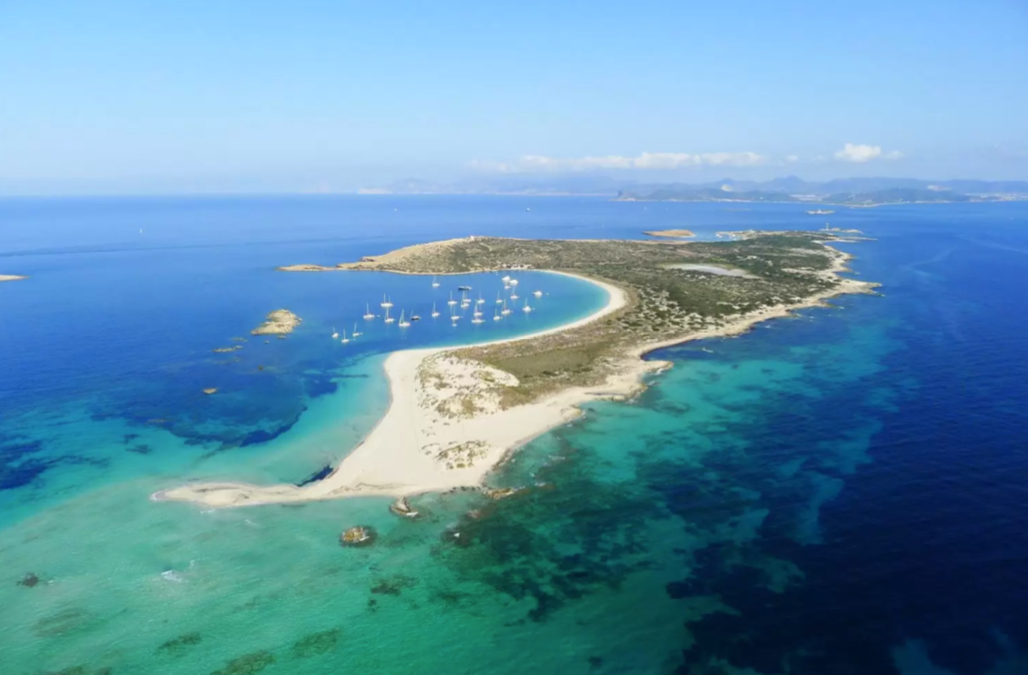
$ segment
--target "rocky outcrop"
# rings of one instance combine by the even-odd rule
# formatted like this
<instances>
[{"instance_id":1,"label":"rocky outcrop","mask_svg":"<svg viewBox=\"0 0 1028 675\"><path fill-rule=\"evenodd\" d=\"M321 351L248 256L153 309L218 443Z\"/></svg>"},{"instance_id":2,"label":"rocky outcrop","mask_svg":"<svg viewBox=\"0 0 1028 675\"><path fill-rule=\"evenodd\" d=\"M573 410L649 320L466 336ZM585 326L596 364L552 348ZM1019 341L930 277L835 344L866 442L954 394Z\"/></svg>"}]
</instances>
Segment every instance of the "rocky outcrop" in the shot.
<instances>
[{"instance_id":1,"label":"rocky outcrop","mask_svg":"<svg viewBox=\"0 0 1028 675\"><path fill-rule=\"evenodd\" d=\"M265 321L259 326L250 332L254 335L285 335L291 333L302 322L301 318L286 309L279 309L273 311L268 314Z\"/></svg>"}]
</instances>

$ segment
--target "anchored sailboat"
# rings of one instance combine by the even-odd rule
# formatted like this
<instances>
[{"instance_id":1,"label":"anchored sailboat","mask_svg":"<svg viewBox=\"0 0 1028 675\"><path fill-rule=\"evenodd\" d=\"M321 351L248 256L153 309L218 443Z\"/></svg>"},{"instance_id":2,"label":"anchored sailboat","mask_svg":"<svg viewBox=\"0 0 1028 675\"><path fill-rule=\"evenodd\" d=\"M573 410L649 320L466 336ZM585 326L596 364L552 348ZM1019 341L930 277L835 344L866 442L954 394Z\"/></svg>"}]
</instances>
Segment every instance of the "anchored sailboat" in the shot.
<instances>
[{"instance_id":1,"label":"anchored sailboat","mask_svg":"<svg viewBox=\"0 0 1028 675\"><path fill-rule=\"evenodd\" d=\"M405 321L404 316L404 312L402 309L400 319L397 325L401 328L406 328L411 325L409 321Z\"/></svg>"},{"instance_id":2,"label":"anchored sailboat","mask_svg":"<svg viewBox=\"0 0 1028 675\"><path fill-rule=\"evenodd\" d=\"M334 339L339 337L339 333L336 331L335 327L333 327L332 338Z\"/></svg>"},{"instance_id":3,"label":"anchored sailboat","mask_svg":"<svg viewBox=\"0 0 1028 675\"><path fill-rule=\"evenodd\" d=\"M530 307L528 303L528 302L527 298L522 309L523 312L528 313L534 310Z\"/></svg>"},{"instance_id":4,"label":"anchored sailboat","mask_svg":"<svg viewBox=\"0 0 1028 675\"><path fill-rule=\"evenodd\" d=\"M370 312L370 304L366 302L366 313L362 316L366 320L371 320L375 318L374 314Z\"/></svg>"},{"instance_id":5,"label":"anchored sailboat","mask_svg":"<svg viewBox=\"0 0 1028 675\"><path fill-rule=\"evenodd\" d=\"M341 343L345 344L350 342L350 338L349 340L346 336L345 328L343 331L343 336L341 340Z\"/></svg>"},{"instance_id":6,"label":"anchored sailboat","mask_svg":"<svg viewBox=\"0 0 1028 675\"><path fill-rule=\"evenodd\" d=\"M431 314L432 318L436 318L441 314L437 311L436 307L436 305L434 302Z\"/></svg>"},{"instance_id":7,"label":"anchored sailboat","mask_svg":"<svg viewBox=\"0 0 1028 675\"><path fill-rule=\"evenodd\" d=\"M384 321L386 324L390 324L395 322L395 319L389 316L389 310L387 307L386 310Z\"/></svg>"},{"instance_id":8,"label":"anchored sailboat","mask_svg":"<svg viewBox=\"0 0 1028 675\"><path fill-rule=\"evenodd\" d=\"M383 308L389 308L393 307L393 303L387 299L387 297L384 293L383 298L383 302L379 305Z\"/></svg>"},{"instance_id":9,"label":"anchored sailboat","mask_svg":"<svg viewBox=\"0 0 1028 675\"><path fill-rule=\"evenodd\" d=\"M362 333L357 331L357 324L355 321L354 326L352 333L352 337L354 338L358 337L362 335Z\"/></svg>"},{"instance_id":10,"label":"anchored sailboat","mask_svg":"<svg viewBox=\"0 0 1028 675\"><path fill-rule=\"evenodd\" d=\"M440 286L440 285L439 281L438 283L435 276L433 276L432 284L431 284L433 288L436 288Z\"/></svg>"}]
</instances>

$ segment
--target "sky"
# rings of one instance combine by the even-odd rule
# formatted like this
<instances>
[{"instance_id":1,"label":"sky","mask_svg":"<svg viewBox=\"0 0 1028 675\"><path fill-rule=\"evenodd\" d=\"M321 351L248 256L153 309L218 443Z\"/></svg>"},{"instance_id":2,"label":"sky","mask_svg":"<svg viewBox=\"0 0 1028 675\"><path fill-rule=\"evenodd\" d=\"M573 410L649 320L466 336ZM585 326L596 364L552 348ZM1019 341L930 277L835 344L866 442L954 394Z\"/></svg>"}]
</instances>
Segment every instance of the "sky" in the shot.
<instances>
[{"instance_id":1,"label":"sky","mask_svg":"<svg viewBox=\"0 0 1028 675\"><path fill-rule=\"evenodd\" d=\"M664 182L798 175L811 180L855 176L1028 179L1028 0L837 1L635 2L388 2L221 0L167 2L0 0L0 194L286 193L351 191L410 178L439 182L523 177L610 176L623 181Z\"/></svg>"}]
</instances>

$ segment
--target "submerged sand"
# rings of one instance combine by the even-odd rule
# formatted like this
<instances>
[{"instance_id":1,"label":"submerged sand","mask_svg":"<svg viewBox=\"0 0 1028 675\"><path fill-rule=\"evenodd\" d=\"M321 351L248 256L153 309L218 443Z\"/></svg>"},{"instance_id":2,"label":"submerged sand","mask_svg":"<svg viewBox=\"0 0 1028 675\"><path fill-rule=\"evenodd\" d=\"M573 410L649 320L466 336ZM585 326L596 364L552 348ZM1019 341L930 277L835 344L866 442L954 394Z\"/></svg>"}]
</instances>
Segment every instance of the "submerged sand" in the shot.
<instances>
[{"instance_id":1,"label":"submerged sand","mask_svg":"<svg viewBox=\"0 0 1028 675\"><path fill-rule=\"evenodd\" d=\"M835 288L801 303L771 307L728 322L721 326L664 342L640 345L625 355L603 387L570 388L533 403L502 409L491 387L514 384L503 379L514 377L479 363L460 359L453 353L468 346L395 351L383 364L392 395L389 409L371 433L325 479L301 487L290 484L266 486L227 482L195 483L155 493L153 499L197 502L213 508L298 502L362 495L385 495L399 497L466 486L479 486L508 453L544 432L580 416L580 405L591 400L630 396L642 389L641 376L670 366L669 362L641 360L644 353L690 340L739 334L761 321L787 315L795 309L819 305L827 298L840 294L869 292L873 285L843 277ZM488 344L526 340L588 324L624 308L629 298L622 288L594 279L585 279L604 288L609 296L606 306L587 318L549 330ZM845 269L850 256L839 251L834 267L822 274L834 276Z\"/></svg>"}]
</instances>

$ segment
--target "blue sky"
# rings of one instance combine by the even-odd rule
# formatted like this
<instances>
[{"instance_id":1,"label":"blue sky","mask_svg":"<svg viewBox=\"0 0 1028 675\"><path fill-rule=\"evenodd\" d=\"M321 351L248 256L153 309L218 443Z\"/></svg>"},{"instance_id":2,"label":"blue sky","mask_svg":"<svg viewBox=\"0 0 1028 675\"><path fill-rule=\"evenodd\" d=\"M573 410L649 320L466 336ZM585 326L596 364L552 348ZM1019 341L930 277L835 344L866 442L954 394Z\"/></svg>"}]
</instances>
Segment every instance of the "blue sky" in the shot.
<instances>
[{"instance_id":1,"label":"blue sky","mask_svg":"<svg viewBox=\"0 0 1028 675\"><path fill-rule=\"evenodd\" d=\"M503 175L609 174L629 180L707 180L721 177L762 178L792 174L812 179L860 175L1028 179L1028 3L1023 0L863 2L606 2L428 3L276 1L72 2L0 0L0 193L281 192L353 189L410 177L437 180Z\"/></svg>"}]
</instances>

